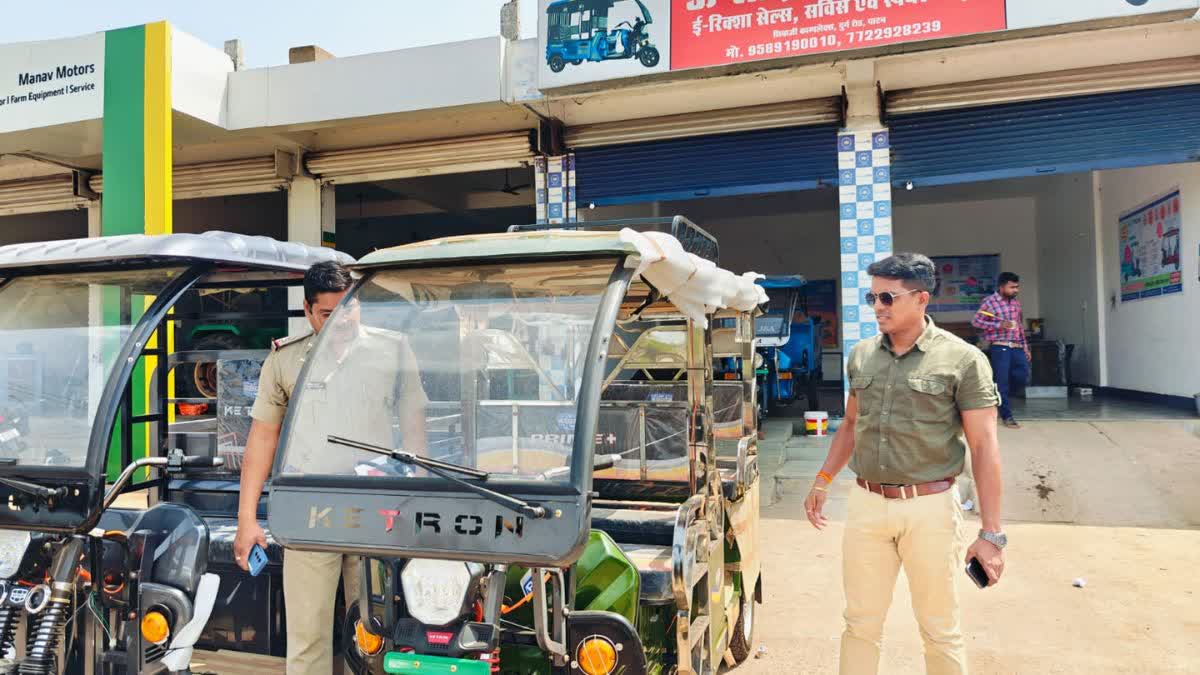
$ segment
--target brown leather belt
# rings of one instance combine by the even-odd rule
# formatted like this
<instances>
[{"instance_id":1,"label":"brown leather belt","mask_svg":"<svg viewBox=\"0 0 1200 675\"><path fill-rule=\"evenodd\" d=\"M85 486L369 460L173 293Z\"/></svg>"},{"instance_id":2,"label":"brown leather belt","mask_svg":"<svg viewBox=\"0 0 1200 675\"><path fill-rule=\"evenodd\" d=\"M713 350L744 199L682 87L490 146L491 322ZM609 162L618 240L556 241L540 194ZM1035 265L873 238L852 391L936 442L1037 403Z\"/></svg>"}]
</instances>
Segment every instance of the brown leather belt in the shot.
<instances>
[{"instance_id":1,"label":"brown leather belt","mask_svg":"<svg viewBox=\"0 0 1200 675\"><path fill-rule=\"evenodd\" d=\"M936 494L947 491L955 485L954 477L915 485L898 485L871 483L858 477L857 484L861 487L869 491L882 496L887 499L907 499Z\"/></svg>"},{"instance_id":2,"label":"brown leather belt","mask_svg":"<svg viewBox=\"0 0 1200 675\"><path fill-rule=\"evenodd\" d=\"M1004 347L1012 349L1020 349L1024 347L1024 345L1018 343L1012 342L992 342L990 346L995 346Z\"/></svg>"}]
</instances>

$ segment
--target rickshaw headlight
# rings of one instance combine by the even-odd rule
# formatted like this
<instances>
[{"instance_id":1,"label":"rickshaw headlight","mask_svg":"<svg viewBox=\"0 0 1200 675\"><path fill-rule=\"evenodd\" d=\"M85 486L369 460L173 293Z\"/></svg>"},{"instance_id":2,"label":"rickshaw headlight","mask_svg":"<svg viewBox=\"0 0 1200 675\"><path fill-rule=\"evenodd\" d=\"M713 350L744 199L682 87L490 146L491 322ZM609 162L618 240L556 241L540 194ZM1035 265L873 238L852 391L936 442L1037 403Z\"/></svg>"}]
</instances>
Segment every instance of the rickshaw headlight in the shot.
<instances>
[{"instance_id":1,"label":"rickshaw headlight","mask_svg":"<svg viewBox=\"0 0 1200 675\"><path fill-rule=\"evenodd\" d=\"M423 559L415 559L406 563L401 574L401 581L407 608L413 618L428 626L443 626L461 617L471 581L471 575L465 563L459 562Z\"/></svg>"},{"instance_id":2,"label":"rickshaw headlight","mask_svg":"<svg viewBox=\"0 0 1200 675\"><path fill-rule=\"evenodd\" d=\"M359 649L364 655L373 656L379 653L383 647L383 638L367 629L361 620L355 623L355 631L356 641Z\"/></svg>"},{"instance_id":3,"label":"rickshaw headlight","mask_svg":"<svg viewBox=\"0 0 1200 675\"><path fill-rule=\"evenodd\" d=\"M140 622L140 628L142 636L147 642L158 645L165 644L170 635L170 621L164 613L156 608L145 613Z\"/></svg>"},{"instance_id":4,"label":"rickshaw headlight","mask_svg":"<svg viewBox=\"0 0 1200 675\"><path fill-rule=\"evenodd\" d=\"M617 656L616 649L612 642L602 637L593 637L587 639L580 644L577 650L576 659L580 670L587 675L609 675L616 667Z\"/></svg>"},{"instance_id":5,"label":"rickshaw headlight","mask_svg":"<svg viewBox=\"0 0 1200 675\"><path fill-rule=\"evenodd\" d=\"M26 531L8 530L0 530L0 578L9 578L17 573L31 537L30 533Z\"/></svg>"}]
</instances>

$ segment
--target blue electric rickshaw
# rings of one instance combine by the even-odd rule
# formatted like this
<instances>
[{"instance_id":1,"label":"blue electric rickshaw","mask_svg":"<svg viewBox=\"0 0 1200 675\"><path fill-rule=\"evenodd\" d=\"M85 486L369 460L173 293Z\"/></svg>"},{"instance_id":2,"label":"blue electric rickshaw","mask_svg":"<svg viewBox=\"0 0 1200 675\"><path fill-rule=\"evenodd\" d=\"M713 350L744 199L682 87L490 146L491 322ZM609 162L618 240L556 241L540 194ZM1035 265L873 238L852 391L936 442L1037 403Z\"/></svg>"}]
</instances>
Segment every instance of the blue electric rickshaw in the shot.
<instances>
[{"instance_id":1,"label":"blue electric rickshaw","mask_svg":"<svg viewBox=\"0 0 1200 675\"><path fill-rule=\"evenodd\" d=\"M556 73L562 71L568 63L578 65L585 61L598 62L608 60L636 58L645 67L652 68L658 65L661 57L659 51L651 42L646 27L653 22L650 12L641 0L631 0L638 5L641 14L631 22L623 20L610 30L608 25L609 13L614 5L629 0L555 0L547 8L547 38L546 57L549 68Z\"/></svg>"},{"instance_id":2,"label":"blue electric rickshaw","mask_svg":"<svg viewBox=\"0 0 1200 675\"><path fill-rule=\"evenodd\" d=\"M804 396L809 409L818 410L819 389L823 376L821 362L821 335L819 319L808 315L804 289L806 281L801 275L765 277L757 282L766 289L770 300L755 322L755 340L762 360L757 372L761 394L759 398L760 412L765 416L773 409L790 404ZM797 320L797 309L805 316L802 320Z\"/></svg>"}]
</instances>

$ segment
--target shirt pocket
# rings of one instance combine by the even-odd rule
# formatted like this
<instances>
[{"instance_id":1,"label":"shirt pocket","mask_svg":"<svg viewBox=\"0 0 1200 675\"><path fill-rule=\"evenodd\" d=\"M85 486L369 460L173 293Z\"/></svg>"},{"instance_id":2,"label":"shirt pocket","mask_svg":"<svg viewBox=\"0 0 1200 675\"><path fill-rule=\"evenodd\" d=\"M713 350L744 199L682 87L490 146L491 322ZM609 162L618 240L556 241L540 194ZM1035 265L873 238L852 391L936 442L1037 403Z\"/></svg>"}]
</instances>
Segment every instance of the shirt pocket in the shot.
<instances>
[{"instance_id":1,"label":"shirt pocket","mask_svg":"<svg viewBox=\"0 0 1200 675\"><path fill-rule=\"evenodd\" d=\"M907 379L907 385L911 392L910 398L911 406L911 418L917 421L934 422L949 421L952 415L953 403L953 391L945 379L932 376L912 376Z\"/></svg>"},{"instance_id":2,"label":"shirt pocket","mask_svg":"<svg viewBox=\"0 0 1200 675\"><path fill-rule=\"evenodd\" d=\"M850 384L851 388L857 399L858 413L862 415L868 414L874 410L879 410L881 402L873 399L878 398L877 386L872 390L873 376L859 376L851 378Z\"/></svg>"}]
</instances>

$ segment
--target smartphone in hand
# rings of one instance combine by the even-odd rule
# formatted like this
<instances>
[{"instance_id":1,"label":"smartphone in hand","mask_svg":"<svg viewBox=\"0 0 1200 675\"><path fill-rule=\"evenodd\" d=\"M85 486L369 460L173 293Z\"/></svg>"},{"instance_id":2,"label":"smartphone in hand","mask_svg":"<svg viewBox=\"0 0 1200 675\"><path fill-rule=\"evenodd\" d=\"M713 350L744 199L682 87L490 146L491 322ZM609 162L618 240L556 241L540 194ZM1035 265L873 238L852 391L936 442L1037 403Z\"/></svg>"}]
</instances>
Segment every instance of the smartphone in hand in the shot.
<instances>
[{"instance_id":1,"label":"smartphone in hand","mask_svg":"<svg viewBox=\"0 0 1200 675\"><path fill-rule=\"evenodd\" d=\"M256 543L252 548L248 555L248 561L249 572L251 576L258 576L267 565L268 559L264 549Z\"/></svg>"},{"instance_id":2,"label":"smartphone in hand","mask_svg":"<svg viewBox=\"0 0 1200 675\"><path fill-rule=\"evenodd\" d=\"M990 585L990 580L986 571L977 558L971 558L965 569L966 573L970 577L977 587L984 589Z\"/></svg>"}]
</instances>

